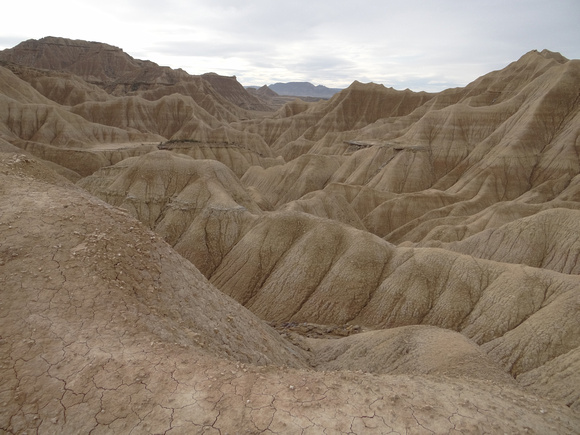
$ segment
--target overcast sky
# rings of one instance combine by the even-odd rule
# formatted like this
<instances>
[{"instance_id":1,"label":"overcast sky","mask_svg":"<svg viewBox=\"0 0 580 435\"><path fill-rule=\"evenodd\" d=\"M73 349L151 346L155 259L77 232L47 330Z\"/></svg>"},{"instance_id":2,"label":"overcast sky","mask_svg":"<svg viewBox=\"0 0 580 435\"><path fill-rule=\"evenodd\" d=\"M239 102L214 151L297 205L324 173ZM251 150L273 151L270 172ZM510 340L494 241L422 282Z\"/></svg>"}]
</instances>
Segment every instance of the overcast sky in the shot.
<instances>
[{"instance_id":1,"label":"overcast sky","mask_svg":"<svg viewBox=\"0 0 580 435\"><path fill-rule=\"evenodd\" d=\"M135 58L149 60L194 74L209 72L236 76L243 85L259 85L295 81L307 81L332 87L346 87L354 80L379 83L399 89L438 91L450 87L463 86L485 73L502 68L532 49L557 51L569 58L580 59L580 0L339 0L295 0L291 1L255 0L101 0L97 1L61 0L13 0L2 6L3 18L0 30L0 49L13 47L23 40L54 36L103 42L119 47Z\"/></svg>"}]
</instances>

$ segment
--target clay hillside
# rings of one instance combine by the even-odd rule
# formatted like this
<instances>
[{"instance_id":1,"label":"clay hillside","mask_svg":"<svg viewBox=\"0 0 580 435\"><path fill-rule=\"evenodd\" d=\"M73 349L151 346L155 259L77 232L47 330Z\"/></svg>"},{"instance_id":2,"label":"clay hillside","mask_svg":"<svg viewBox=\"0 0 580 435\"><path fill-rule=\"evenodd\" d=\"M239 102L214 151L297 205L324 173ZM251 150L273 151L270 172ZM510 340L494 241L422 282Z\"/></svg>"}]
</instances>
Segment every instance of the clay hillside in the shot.
<instances>
[{"instance_id":1,"label":"clay hillside","mask_svg":"<svg viewBox=\"0 0 580 435\"><path fill-rule=\"evenodd\" d=\"M198 76L132 58L118 48L99 43L48 37L24 42L0 54L0 433L166 433L170 434L319 433L501 433L580 434L580 62L549 51L531 51L503 69L486 74L465 87L431 94L356 82L327 101L292 100L276 109L263 92L248 93L236 79L210 73Z\"/></svg>"}]
</instances>

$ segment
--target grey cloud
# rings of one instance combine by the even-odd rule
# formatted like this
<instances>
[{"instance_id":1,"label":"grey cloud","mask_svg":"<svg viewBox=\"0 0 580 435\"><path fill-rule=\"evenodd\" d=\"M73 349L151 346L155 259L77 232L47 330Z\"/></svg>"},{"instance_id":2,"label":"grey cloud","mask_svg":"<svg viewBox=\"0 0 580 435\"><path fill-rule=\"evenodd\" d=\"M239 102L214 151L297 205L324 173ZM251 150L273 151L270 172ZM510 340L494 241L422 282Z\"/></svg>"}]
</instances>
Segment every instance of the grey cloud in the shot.
<instances>
[{"instance_id":1,"label":"grey cloud","mask_svg":"<svg viewBox=\"0 0 580 435\"><path fill-rule=\"evenodd\" d=\"M288 62L287 67L293 69L300 71L316 71L323 72L332 71L340 69L345 70L350 70L357 65L353 62L340 56L318 55L308 55L295 62Z\"/></svg>"},{"instance_id":2,"label":"grey cloud","mask_svg":"<svg viewBox=\"0 0 580 435\"><path fill-rule=\"evenodd\" d=\"M501 68L530 50L548 48L571 58L580 58L580 27L576 22L580 12L580 3L576 0L490 0L482 2L458 0L408 1L361 0L355 3L344 0L297 0L293 2L214 0L169 0L165 2L101 0L98 7L100 22L109 17L112 31L103 26L92 28L90 35L68 33L66 21L55 15L34 24L34 35L16 39L7 35L21 33L21 28L4 28L5 35L0 37L0 43L10 47L41 32L74 38L98 40L116 45L142 58L176 67L185 67L184 62L189 63L188 71L194 74L203 73L202 67L238 77L256 84L297 79L335 86L349 85L353 80L376 82L399 88L438 90L448 87L463 85L489 71ZM43 10L59 10L58 3L48 9L45 4L32 0L25 6L12 2L15 16L21 9L39 7ZM101 38L94 34L103 31Z\"/></svg>"},{"instance_id":3,"label":"grey cloud","mask_svg":"<svg viewBox=\"0 0 580 435\"><path fill-rule=\"evenodd\" d=\"M0 34L0 50L8 48L11 48L23 41L30 38L25 37L13 36L1 36Z\"/></svg>"},{"instance_id":4,"label":"grey cloud","mask_svg":"<svg viewBox=\"0 0 580 435\"><path fill-rule=\"evenodd\" d=\"M243 57L259 56L272 54L272 49L270 45L256 41L246 42L233 42L233 37L232 40L200 41L175 41L158 43L151 47L150 50L167 55L170 54L181 56L204 57L220 57L224 58L236 56Z\"/></svg>"}]
</instances>

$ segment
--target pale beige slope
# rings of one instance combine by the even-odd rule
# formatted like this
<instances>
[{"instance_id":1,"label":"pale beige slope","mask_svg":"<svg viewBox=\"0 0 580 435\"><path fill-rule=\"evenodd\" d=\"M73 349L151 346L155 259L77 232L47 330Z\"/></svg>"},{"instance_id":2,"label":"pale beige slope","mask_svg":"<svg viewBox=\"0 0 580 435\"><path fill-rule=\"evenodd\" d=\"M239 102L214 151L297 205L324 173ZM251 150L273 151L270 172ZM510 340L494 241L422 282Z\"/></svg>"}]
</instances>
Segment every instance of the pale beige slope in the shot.
<instances>
[{"instance_id":1,"label":"pale beige slope","mask_svg":"<svg viewBox=\"0 0 580 435\"><path fill-rule=\"evenodd\" d=\"M107 143L147 142L162 139L157 135L143 133L136 130L130 131L90 122L42 96L28 83L19 78L6 68L0 67L0 78L3 84L0 88L0 130L4 140L23 149L40 158L63 166L83 176L89 175L104 164L108 164L117 157L109 155L101 155L90 150L98 144Z\"/></svg>"},{"instance_id":2,"label":"pale beige slope","mask_svg":"<svg viewBox=\"0 0 580 435\"><path fill-rule=\"evenodd\" d=\"M209 285L198 272L157 237L127 215L92 198L31 160L13 155L2 158L1 184L2 280L0 376L2 380L0 427L6 433L40 432L45 433L229 433L258 431L320 433L324 431L371 433L414 431L522 432L526 427L539 433L572 433L580 428L580 419L565 407L527 393L514 386L475 379L390 376L337 372L321 373L287 367L301 365L301 351L286 343L271 329ZM258 367L249 362L281 364Z\"/></svg>"},{"instance_id":3,"label":"pale beige slope","mask_svg":"<svg viewBox=\"0 0 580 435\"><path fill-rule=\"evenodd\" d=\"M171 139L178 140L189 140L201 142L214 143L219 144L224 143L229 145L242 147L254 152L263 157L274 157L272 151L261 137L251 132L237 130L228 125L223 125L213 129L198 128L197 122L193 122L186 124L178 131L174 135Z\"/></svg>"},{"instance_id":4,"label":"pale beige slope","mask_svg":"<svg viewBox=\"0 0 580 435\"><path fill-rule=\"evenodd\" d=\"M324 190L333 194L342 196L346 200L361 219L365 218L371 211L381 204L389 200L397 197L397 194L379 191L364 186L341 183L329 183Z\"/></svg>"},{"instance_id":5,"label":"pale beige slope","mask_svg":"<svg viewBox=\"0 0 580 435\"><path fill-rule=\"evenodd\" d=\"M323 189L330 179L332 175L340 166L341 158L337 156L321 156L308 154L299 157L281 166L276 166L265 169L261 167L251 167L244 175L241 180L244 185L257 191L270 203L275 207L297 199L313 191Z\"/></svg>"},{"instance_id":6,"label":"pale beige slope","mask_svg":"<svg viewBox=\"0 0 580 435\"><path fill-rule=\"evenodd\" d=\"M400 150L429 151L430 165L427 172L431 175L431 182L436 181L452 169L473 150L474 146L486 138L508 118L516 112L526 98L528 92L524 89L538 77L562 66L567 60L555 61L549 53L530 52L517 61L500 71L489 73L464 88L450 89L437 94L405 116L381 118L349 134L347 139L352 145L385 147ZM387 173L396 170L401 163L397 162L390 163L392 156L386 155L373 163ZM383 175L373 181L375 187L380 186L388 190L400 191L401 187L392 180ZM312 146L312 152L323 153L325 148L336 149L339 145L335 142L320 141ZM411 172L420 178L423 163L418 162L413 164L405 163ZM343 139L338 135L337 140Z\"/></svg>"},{"instance_id":7,"label":"pale beige slope","mask_svg":"<svg viewBox=\"0 0 580 435\"><path fill-rule=\"evenodd\" d=\"M133 132L88 122L81 117L70 113L52 105L28 105L5 100L0 94L0 102L5 103L0 105L0 132L6 141L44 160L50 161L75 172L81 176L89 175L99 168L118 161L123 158L133 155L138 155L151 149L148 143L160 140L159 136ZM101 148L103 144L114 144L108 149L101 151L94 148ZM133 145L128 147L124 145L132 141Z\"/></svg>"},{"instance_id":8,"label":"pale beige slope","mask_svg":"<svg viewBox=\"0 0 580 435\"><path fill-rule=\"evenodd\" d=\"M216 128L222 125L219 121L196 104L193 99L179 95L168 96L152 101L137 97L122 97L112 98L105 102L93 101L77 105L71 108L71 112L81 116L91 122L128 130L154 134L166 139L170 138L183 128L186 123L195 123L196 128Z\"/></svg>"},{"instance_id":9,"label":"pale beige slope","mask_svg":"<svg viewBox=\"0 0 580 435\"><path fill-rule=\"evenodd\" d=\"M510 91L504 101L490 106L472 107L465 103L456 104L440 110L429 112L404 135L395 140L403 145L425 146L431 158L431 170L436 188L457 192L468 199L485 186L487 195L495 201L514 198L550 179L577 175L578 164L574 146L579 127L577 94L580 84L580 62L570 61L563 64L553 62L529 81L523 80L547 61L539 54L529 54L505 69L505 74L518 70L519 92ZM409 170L418 174L424 168L416 164Z\"/></svg>"},{"instance_id":10,"label":"pale beige slope","mask_svg":"<svg viewBox=\"0 0 580 435\"><path fill-rule=\"evenodd\" d=\"M184 256L191 261L205 274L211 273L220 262L222 258L244 233L261 211L245 190L231 170L221 163L211 160L196 160L186 155L163 151L156 151L140 157L126 159L114 166L105 168L77 183L93 194L113 205L121 207L162 236Z\"/></svg>"},{"instance_id":11,"label":"pale beige slope","mask_svg":"<svg viewBox=\"0 0 580 435\"><path fill-rule=\"evenodd\" d=\"M369 187L396 192L416 192L432 186L442 178L456 168L473 150L475 146L491 135L495 131L516 111L518 106L509 104L474 108L462 102L437 110L431 110L412 125L406 133L401 136L385 141L382 146L390 148L393 155L387 154L379 159L380 169L374 177L367 181Z\"/></svg>"},{"instance_id":12,"label":"pale beige slope","mask_svg":"<svg viewBox=\"0 0 580 435\"><path fill-rule=\"evenodd\" d=\"M578 174L579 164L575 144L580 127L580 101L577 97L580 87L580 61L569 61L566 63L552 68L529 84L522 92L526 98L526 103L504 125L475 148L466 161L467 168L456 183L459 174L457 170L451 175L450 180L441 180L441 185L448 185L452 180L455 184L450 191L465 193L472 192L482 184L482 180L493 177L497 180L495 196L499 200L512 199L545 182L565 176L571 178Z\"/></svg>"},{"instance_id":13,"label":"pale beige slope","mask_svg":"<svg viewBox=\"0 0 580 435\"><path fill-rule=\"evenodd\" d=\"M371 210L362 220L369 231L394 243L400 243L406 240L406 234L422 223L426 221L457 214L461 215L478 212L494 202L482 200L479 196L472 200L462 201L458 197L436 189L429 189L419 192L397 195L388 199Z\"/></svg>"},{"instance_id":14,"label":"pale beige slope","mask_svg":"<svg viewBox=\"0 0 580 435\"><path fill-rule=\"evenodd\" d=\"M564 189L558 189L557 199L562 201L569 202L577 202L580 198L580 174L572 179L566 186Z\"/></svg>"},{"instance_id":15,"label":"pale beige slope","mask_svg":"<svg viewBox=\"0 0 580 435\"><path fill-rule=\"evenodd\" d=\"M580 232L580 210L572 210L564 208L556 208L542 211L529 217L516 220L497 228L483 231L460 242L452 243L443 246L448 249L482 258L503 262L521 264L526 264L530 266L549 269L564 273L580 275L580 266L577 261L580 254L580 243L578 239Z\"/></svg>"},{"instance_id":16,"label":"pale beige slope","mask_svg":"<svg viewBox=\"0 0 580 435\"><path fill-rule=\"evenodd\" d=\"M425 374L482 379L511 385L515 383L513 378L505 372L484 353L476 344L459 333L431 326L405 326L396 328L362 333L339 339L308 339L307 343L313 350L312 364L319 370L361 370L365 372L387 374Z\"/></svg>"},{"instance_id":17,"label":"pale beige slope","mask_svg":"<svg viewBox=\"0 0 580 435\"><path fill-rule=\"evenodd\" d=\"M535 368L560 355L580 346L580 324L577 313L580 308L580 280L576 277L528 267L491 262L439 249L413 249L397 248L366 232L305 214L286 212L263 215L228 253L210 278L211 282L262 318L274 322L290 321L329 324L360 324L378 329L417 324L432 325L461 332L480 344L492 342L489 352L502 361L502 365L515 375ZM542 329L543 333L538 335L529 332Z\"/></svg>"},{"instance_id":18,"label":"pale beige slope","mask_svg":"<svg viewBox=\"0 0 580 435\"><path fill-rule=\"evenodd\" d=\"M358 129L382 118L402 116L410 113L434 96L423 92L416 93L409 90L399 91L372 83L366 84L355 81L346 89L338 93L325 104L318 106L320 110L325 112L324 117L318 122L316 126L309 129L304 133L309 140L316 140L322 138L328 131L342 131Z\"/></svg>"},{"instance_id":19,"label":"pale beige slope","mask_svg":"<svg viewBox=\"0 0 580 435\"><path fill-rule=\"evenodd\" d=\"M95 85L87 83L78 76L69 73L40 69L36 69L12 63L5 62L5 67L9 69L20 78L29 84L41 94L50 100L62 105L71 106L88 101L106 101L112 97L107 92Z\"/></svg>"},{"instance_id":20,"label":"pale beige slope","mask_svg":"<svg viewBox=\"0 0 580 435\"><path fill-rule=\"evenodd\" d=\"M392 146L376 146L368 145L361 143L361 145L353 145L353 152L333 175L332 180L334 182L342 183L352 185L368 186L368 183L381 171L382 167L393 159L397 153Z\"/></svg>"},{"instance_id":21,"label":"pale beige slope","mask_svg":"<svg viewBox=\"0 0 580 435\"><path fill-rule=\"evenodd\" d=\"M359 129L379 119L384 118L402 116L410 113L430 99L432 95L423 92L417 93L408 90L404 91L399 91L372 83L364 84L355 81L351 86L335 95L327 102L320 103L312 108L311 112L318 112L317 116L318 120L301 134L297 140L308 140L312 145L330 132L340 132ZM276 149L283 150L287 148L292 149L294 146L293 142L289 142L287 136L283 141L279 140L272 145Z\"/></svg>"},{"instance_id":22,"label":"pale beige slope","mask_svg":"<svg viewBox=\"0 0 580 435\"><path fill-rule=\"evenodd\" d=\"M244 131L249 131L260 135L270 146L282 136L285 136L286 140L296 140L304 130L312 123L315 118L311 115L295 116L305 111L310 107L309 103L301 102L299 105L296 101L287 104L276 113L260 119L248 120L233 124L237 128Z\"/></svg>"},{"instance_id":23,"label":"pale beige slope","mask_svg":"<svg viewBox=\"0 0 580 435\"><path fill-rule=\"evenodd\" d=\"M365 232L306 214L295 212L278 212L262 216L252 229L242 238L224 259L210 279L216 286L249 308L261 317L270 321L311 321L315 323L341 324L347 322L342 317L357 309L357 304L350 298L360 298L353 289L362 289L364 285L374 286L381 274L382 266L393 253L394 249L384 242ZM314 315L300 316L299 310L313 306L312 296L320 286L326 288L339 277L343 286L337 294L327 298Z\"/></svg>"},{"instance_id":24,"label":"pale beige slope","mask_svg":"<svg viewBox=\"0 0 580 435\"><path fill-rule=\"evenodd\" d=\"M182 140L193 140L217 143L237 144L266 157L272 157L272 152L261 137L229 127L220 119L213 115L200 105L191 97L179 94L174 94L167 96L163 96L155 100L150 100L135 96L112 98L105 102L89 102L72 107L71 111L94 123L120 128L131 132L136 131L153 135L167 139ZM211 100L211 94L205 94L203 98Z\"/></svg>"},{"instance_id":25,"label":"pale beige slope","mask_svg":"<svg viewBox=\"0 0 580 435\"><path fill-rule=\"evenodd\" d=\"M190 156L198 160L208 159L218 161L224 164L234 172L240 179L251 166L259 166L265 168L281 165L285 163L281 157L275 158L270 156L270 153L265 155L243 145L224 142L213 142L186 140L167 141L158 148Z\"/></svg>"},{"instance_id":26,"label":"pale beige slope","mask_svg":"<svg viewBox=\"0 0 580 435\"><path fill-rule=\"evenodd\" d=\"M24 104L48 104L52 101L40 93L26 82L18 77L10 68L8 64L4 63L0 63L0 85L1 95L9 101L13 101L20 102Z\"/></svg>"},{"instance_id":27,"label":"pale beige slope","mask_svg":"<svg viewBox=\"0 0 580 435\"><path fill-rule=\"evenodd\" d=\"M303 146L295 146L296 142L300 139L304 132L324 116L324 112L316 110L323 102L313 103L299 103L293 102L287 104L276 113L265 118L253 119L231 125L242 131L247 131L257 134L264 139L277 155L281 156L287 161L291 160L309 151L313 144L312 142L304 140ZM278 150L279 146L276 144L284 144L284 149ZM294 144L290 146L287 144Z\"/></svg>"},{"instance_id":28,"label":"pale beige slope","mask_svg":"<svg viewBox=\"0 0 580 435\"><path fill-rule=\"evenodd\" d=\"M0 112L0 130L6 139L13 141L24 141L34 143L51 145L66 148L75 148L86 149L97 143L149 142L161 139L160 136L143 133L135 130L130 131L89 122L82 117L69 112L56 105L48 104L25 104L11 100L0 94L0 100L2 104Z\"/></svg>"},{"instance_id":29,"label":"pale beige slope","mask_svg":"<svg viewBox=\"0 0 580 435\"><path fill-rule=\"evenodd\" d=\"M371 212L366 218L368 227L378 234L386 234L385 238L394 243L411 242L426 246L440 246L440 243L460 241L482 231L497 228L512 221L554 208L578 209L578 194L580 183L580 177L563 176L552 180L548 180L512 201L493 202L483 191L471 200L454 202L452 196L448 196L449 204L441 205L427 201L421 201L426 210L415 209L408 222L395 228L392 224L392 220L382 220L381 217L387 217L386 209L391 216L398 216L400 222L404 217L396 207L399 203L387 202ZM409 196L411 198L426 197L434 191L430 190Z\"/></svg>"},{"instance_id":30,"label":"pale beige slope","mask_svg":"<svg viewBox=\"0 0 580 435\"><path fill-rule=\"evenodd\" d=\"M251 113L228 100L206 80L199 76L190 76L188 75L171 84L151 86L147 89L127 93L127 95L138 96L153 101L160 99L167 96L178 94L182 96L191 98L202 108L217 119L223 122L234 122L251 116Z\"/></svg>"},{"instance_id":31,"label":"pale beige slope","mask_svg":"<svg viewBox=\"0 0 580 435\"><path fill-rule=\"evenodd\" d=\"M490 105L502 102L512 97L519 92L531 81L543 74L551 68L560 64L565 64L568 60L559 53L544 49L540 52L533 50L525 54L519 59L509 64L506 68L486 74L465 87L465 92L462 96L462 101L468 102L471 106Z\"/></svg>"},{"instance_id":32,"label":"pale beige slope","mask_svg":"<svg viewBox=\"0 0 580 435\"><path fill-rule=\"evenodd\" d=\"M564 403L576 412L580 411L580 390L576 387L579 383L580 371L580 349L577 348L554 359L542 366L518 376L517 380L520 385L544 397L560 401Z\"/></svg>"},{"instance_id":33,"label":"pale beige slope","mask_svg":"<svg viewBox=\"0 0 580 435\"><path fill-rule=\"evenodd\" d=\"M358 229L366 230L363 223L354 209L343 195L334 193L326 190L319 190L307 194L297 200L285 204L278 208L279 211L298 211L329 219L350 225Z\"/></svg>"},{"instance_id":34,"label":"pale beige slope","mask_svg":"<svg viewBox=\"0 0 580 435\"><path fill-rule=\"evenodd\" d=\"M475 80L463 88L447 89L435 95L408 115L396 119L391 118L381 119L361 129L358 133L362 140L383 139L388 140L404 136L412 125L430 112L441 112L465 118L461 113L454 110L448 111L451 107L458 104L464 111L466 106L474 108L498 105L505 102L510 102L500 107L507 108L513 107L514 97L521 100L521 92L533 81L553 68L565 64L568 60L559 54L546 50L539 52L532 50L500 70L488 73ZM471 121L478 121L478 128L473 128L468 125L461 125L462 128L455 130L460 133L455 135L455 139L463 140L470 138L482 137L480 127L486 127L484 123L472 117ZM433 134L449 134L451 125L433 127L433 122L425 122ZM464 114L489 115L496 112L491 106L482 111L468 111ZM421 141L427 139L429 135L424 133L422 138L418 128L410 135ZM431 140L437 135L431 134Z\"/></svg>"},{"instance_id":35,"label":"pale beige slope","mask_svg":"<svg viewBox=\"0 0 580 435\"><path fill-rule=\"evenodd\" d=\"M416 243L420 246L442 246L442 243L455 242L468 238L482 231L495 229L510 222L553 208L580 209L580 204L573 201L563 201L549 197L544 197L544 201L536 203L527 202L523 196L513 201L505 201L492 204L482 209L481 204L476 204L472 201L458 203L456 211L451 207L445 207L426 214L389 234L387 238L394 243L404 240L410 242Z\"/></svg>"}]
</instances>

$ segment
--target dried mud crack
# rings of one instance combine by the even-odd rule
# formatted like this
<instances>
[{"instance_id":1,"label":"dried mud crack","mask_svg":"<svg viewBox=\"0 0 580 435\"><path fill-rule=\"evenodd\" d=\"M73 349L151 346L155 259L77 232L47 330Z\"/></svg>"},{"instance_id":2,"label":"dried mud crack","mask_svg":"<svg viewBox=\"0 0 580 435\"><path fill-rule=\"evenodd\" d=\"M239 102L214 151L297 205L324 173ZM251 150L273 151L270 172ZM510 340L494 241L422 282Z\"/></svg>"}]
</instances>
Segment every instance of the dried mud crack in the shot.
<instances>
[{"instance_id":1,"label":"dried mud crack","mask_svg":"<svg viewBox=\"0 0 580 435\"><path fill-rule=\"evenodd\" d=\"M309 323L284 322L280 323L272 322L267 323L279 332L283 337L293 333L306 337L313 338L336 338L345 337L365 331L365 329L358 325L321 325Z\"/></svg>"}]
</instances>

